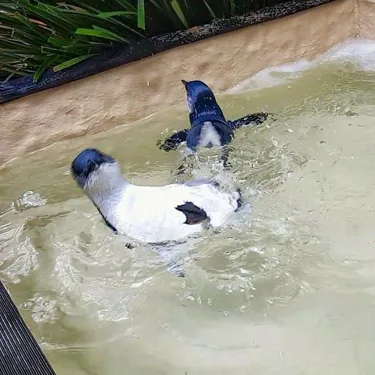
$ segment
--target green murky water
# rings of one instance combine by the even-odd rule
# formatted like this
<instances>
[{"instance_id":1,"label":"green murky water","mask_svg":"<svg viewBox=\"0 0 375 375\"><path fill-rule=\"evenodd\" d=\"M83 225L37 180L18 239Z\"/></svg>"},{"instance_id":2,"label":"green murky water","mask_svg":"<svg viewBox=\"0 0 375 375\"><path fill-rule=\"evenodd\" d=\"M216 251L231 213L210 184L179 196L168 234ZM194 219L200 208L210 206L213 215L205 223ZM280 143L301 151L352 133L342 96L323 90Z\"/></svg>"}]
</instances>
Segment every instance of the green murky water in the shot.
<instances>
[{"instance_id":1,"label":"green murky water","mask_svg":"<svg viewBox=\"0 0 375 375\"><path fill-rule=\"evenodd\" d=\"M217 97L228 119L263 110L274 112L277 118L258 127L238 130L233 145L231 178L240 186L254 210L250 216L239 216L231 227L217 234L208 233L186 245L185 264L186 279L168 273L159 256L146 247L125 248L126 239L111 233L89 201L84 197L69 175L70 162L83 147L94 146L116 156L129 180L141 184L159 184L171 182L181 159L179 152L165 153L155 146L156 140L186 125L187 109L182 105L143 121L102 134L64 142L18 160L0 173L0 275L58 375L179 374L334 375L372 374L375 363L375 271L375 172L375 70L332 59L299 72L297 77L275 86L223 95ZM193 174L227 179L208 155L203 155ZM270 72L269 79L284 79L296 74L296 69L289 71Z\"/></svg>"}]
</instances>

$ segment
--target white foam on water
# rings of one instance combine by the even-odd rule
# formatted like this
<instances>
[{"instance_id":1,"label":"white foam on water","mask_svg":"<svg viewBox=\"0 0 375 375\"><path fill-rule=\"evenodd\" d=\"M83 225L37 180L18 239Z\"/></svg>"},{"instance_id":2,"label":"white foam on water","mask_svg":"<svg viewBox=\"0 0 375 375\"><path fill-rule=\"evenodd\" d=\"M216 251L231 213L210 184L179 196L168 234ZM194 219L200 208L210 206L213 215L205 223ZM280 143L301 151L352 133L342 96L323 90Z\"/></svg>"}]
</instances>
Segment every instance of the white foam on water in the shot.
<instances>
[{"instance_id":1,"label":"white foam on water","mask_svg":"<svg viewBox=\"0 0 375 375\"><path fill-rule=\"evenodd\" d=\"M337 64L346 63L352 63L360 69L367 71L375 71L375 41L364 39L348 39L348 40L333 47L315 60L309 61L305 58L293 63L290 63L268 68L261 71L231 88L224 92L227 94L235 94L250 90L255 90L280 85L299 77L306 71L315 67L321 64L326 64L332 62Z\"/></svg>"}]
</instances>

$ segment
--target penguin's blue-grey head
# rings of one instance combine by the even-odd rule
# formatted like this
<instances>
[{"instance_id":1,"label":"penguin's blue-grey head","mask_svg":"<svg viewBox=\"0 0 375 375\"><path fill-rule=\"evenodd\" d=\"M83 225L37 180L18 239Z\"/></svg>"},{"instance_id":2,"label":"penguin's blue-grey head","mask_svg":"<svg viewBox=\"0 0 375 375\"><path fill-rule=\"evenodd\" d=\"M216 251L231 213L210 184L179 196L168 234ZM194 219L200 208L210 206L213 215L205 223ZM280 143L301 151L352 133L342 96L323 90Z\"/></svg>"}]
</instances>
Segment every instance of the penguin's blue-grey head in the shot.
<instances>
[{"instance_id":1,"label":"penguin's blue-grey head","mask_svg":"<svg viewBox=\"0 0 375 375\"><path fill-rule=\"evenodd\" d=\"M121 173L118 164L114 158L94 148L87 148L79 153L72 162L71 167L71 172L73 177L77 183L82 189L86 189L91 186L106 183L104 184L111 185L111 180L116 180Z\"/></svg>"},{"instance_id":2,"label":"penguin's blue-grey head","mask_svg":"<svg viewBox=\"0 0 375 375\"><path fill-rule=\"evenodd\" d=\"M181 80L186 89L187 97L187 104L189 111L189 115L191 126L193 126L199 123L203 123L205 121L225 121L224 115L220 107L217 102L214 94L210 88L203 82L198 80L190 81Z\"/></svg>"}]
</instances>

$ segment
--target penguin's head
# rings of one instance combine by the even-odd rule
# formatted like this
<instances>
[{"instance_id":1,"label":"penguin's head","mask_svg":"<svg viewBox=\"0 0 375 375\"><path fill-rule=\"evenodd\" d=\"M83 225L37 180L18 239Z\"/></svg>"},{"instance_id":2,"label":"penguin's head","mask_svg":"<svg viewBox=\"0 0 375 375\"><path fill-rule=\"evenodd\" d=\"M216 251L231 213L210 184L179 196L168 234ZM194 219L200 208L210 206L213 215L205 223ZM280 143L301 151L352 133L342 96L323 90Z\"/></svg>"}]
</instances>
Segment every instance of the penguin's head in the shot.
<instances>
[{"instance_id":1,"label":"penguin's head","mask_svg":"<svg viewBox=\"0 0 375 375\"><path fill-rule=\"evenodd\" d=\"M71 167L71 173L77 184L84 190L89 188L94 185L103 184L110 185L112 180L116 180L119 175L121 174L119 166L115 159L109 155L103 153L97 149L93 148L87 148L79 153L72 162Z\"/></svg>"},{"instance_id":2,"label":"penguin's head","mask_svg":"<svg viewBox=\"0 0 375 375\"><path fill-rule=\"evenodd\" d=\"M195 122L199 121L200 118L212 118L212 122L216 119L225 120L224 115L220 107L217 102L214 94L210 88L203 82L198 80L189 81L181 80L185 88L187 97L186 96L187 105L189 110L189 114L191 125Z\"/></svg>"}]
</instances>

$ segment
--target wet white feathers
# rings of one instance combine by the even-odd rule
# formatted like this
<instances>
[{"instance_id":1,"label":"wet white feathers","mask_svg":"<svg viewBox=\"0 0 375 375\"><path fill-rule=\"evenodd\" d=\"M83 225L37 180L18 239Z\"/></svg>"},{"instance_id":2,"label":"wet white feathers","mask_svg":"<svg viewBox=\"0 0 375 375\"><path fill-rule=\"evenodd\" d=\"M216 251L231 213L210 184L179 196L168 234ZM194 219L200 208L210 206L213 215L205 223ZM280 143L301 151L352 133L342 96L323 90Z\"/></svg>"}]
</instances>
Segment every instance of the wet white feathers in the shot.
<instances>
[{"instance_id":1,"label":"wet white feathers","mask_svg":"<svg viewBox=\"0 0 375 375\"><path fill-rule=\"evenodd\" d=\"M124 180L117 163L102 165L90 178L85 185L84 190L111 225L115 227L118 232L129 236L142 242L155 243L182 239L187 236L200 232L208 226L217 227L222 226L238 207L238 201L240 194L236 191L228 193L220 190L211 183L174 184L153 187L132 185ZM175 208L182 204L189 202L204 210L208 217L204 222L190 225L186 224L186 215Z\"/></svg>"}]
</instances>

